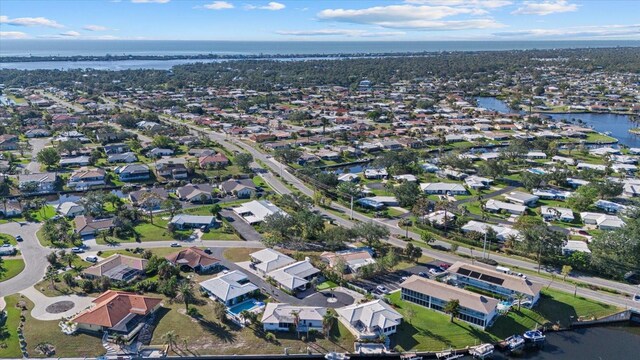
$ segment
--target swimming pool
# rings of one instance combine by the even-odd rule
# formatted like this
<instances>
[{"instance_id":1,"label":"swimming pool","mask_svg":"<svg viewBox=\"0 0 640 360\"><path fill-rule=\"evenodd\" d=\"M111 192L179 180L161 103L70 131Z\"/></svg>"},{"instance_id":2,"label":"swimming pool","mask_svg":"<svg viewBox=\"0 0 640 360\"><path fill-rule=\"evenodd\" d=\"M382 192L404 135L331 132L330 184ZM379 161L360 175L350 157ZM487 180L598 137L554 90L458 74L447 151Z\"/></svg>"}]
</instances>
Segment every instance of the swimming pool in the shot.
<instances>
[{"instance_id":1,"label":"swimming pool","mask_svg":"<svg viewBox=\"0 0 640 360\"><path fill-rule=\"evenodd\" d=\"M264 305L263 303L258 301L254 299L249 299L241 303L235 305L229 308L228 311L233 314L236 315L240 314L243 311L250 311Z\"/></svg>"},{"instance_id":2,"label":"swimming pool","mask_svg":"<svg viewBox=\"0 0 640 360\"><path fill-rule=\"evenodd\" d=\"M531 168L526 170L534 174L540 175L544 175L546 172L544 170L536 168Z\"/></svg>"}]
</instances>

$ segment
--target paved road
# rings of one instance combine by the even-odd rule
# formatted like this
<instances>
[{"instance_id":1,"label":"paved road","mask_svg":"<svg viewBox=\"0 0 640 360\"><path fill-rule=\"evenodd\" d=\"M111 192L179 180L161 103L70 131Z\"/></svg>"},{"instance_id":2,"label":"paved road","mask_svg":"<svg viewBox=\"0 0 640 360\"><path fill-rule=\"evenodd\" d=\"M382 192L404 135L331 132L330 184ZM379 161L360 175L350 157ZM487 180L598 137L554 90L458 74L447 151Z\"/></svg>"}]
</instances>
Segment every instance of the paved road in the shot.
<instances>
[{"instance_id":1,"label":"paved road","mask_svg":"<svg viewBox=\"0 0 640 360\"><path fill-rule=\"evenodd\" d=\"M41 164L36 160L37 154L50 142L51 138L48 137L44 138L33 138L28 140L32 148L31 153L32 158L30 162L24 167L31 173L39 173L41 168Z\"/></svg>"},{"instance_id":2,"label":"paved road","mask_svg":"<svg viewBox=\"0 0 640 360\"><path fill-rule=\"evenodd\" d=\"M307 196L313 196L313 190L292 174L287 171L278 161L236 138L207 129L202 128L161 115L161 119L171 123L188 126L196 134L205 134L231 151L239 151L243 150L251 154L255 160L261 160L272 173L280 174L283 179ZM611 288L629 294L637 293L637 287L596 277L582 275L573 279L595 285ZM582 289L578 291L583 295L597 300L624 307L638 307L637 303L633 303L629 297L605 294ZM537 264L506 256L492 255L495 260L506 266L515 266L533 271L537 271ZM379 219L373 219L354 211L354 219L358 221L375 222L387 227L393 236L405 235L405 231L396 225L387 224ZM469 260L449 253L438 252L428 248L422 248L425 255L451 262ZM261 176L278 192L284 194L292 192L277 177L265 174ZM336 216L322 209L318 209L341 225L347 227L353 226L354 222ZM567 284L553 283L551 287L566 291L573 291L573 287ZM347 214L351 213L348 208L337 203L332 203L332 209ZM468 256L472 255L473 250L467 247L458 247L458 253ZM406 243L392 237L387 241L395 246L404 247ZM420 240L420 235L409 231L409 237L416 240ZM546 278L534 276L530 279L542 282L549 282ZM147 111L132 104L126 104L127 108ZM449 247L448 243L436 242L437 245Z\"/></svg>"},{"instance_id":3,"label":"paved road","mask_svg":"<svg viewBox=\"0 0 640 360\"><path fill-rule=\"evenodd\" d=\"M27 223L21 226L17 221L4 224L0 224L0 233L6 233L14 236L21 235L24 241L17 244L25 261L25 269L18 275L0 284L0 297L2 297L16 293L28 288L40 281L44 276L48 263L45 258L52 250L41 246L36 236L36 232L40 229L41 224L35 223Z\"/></svg>"}]
</instances>

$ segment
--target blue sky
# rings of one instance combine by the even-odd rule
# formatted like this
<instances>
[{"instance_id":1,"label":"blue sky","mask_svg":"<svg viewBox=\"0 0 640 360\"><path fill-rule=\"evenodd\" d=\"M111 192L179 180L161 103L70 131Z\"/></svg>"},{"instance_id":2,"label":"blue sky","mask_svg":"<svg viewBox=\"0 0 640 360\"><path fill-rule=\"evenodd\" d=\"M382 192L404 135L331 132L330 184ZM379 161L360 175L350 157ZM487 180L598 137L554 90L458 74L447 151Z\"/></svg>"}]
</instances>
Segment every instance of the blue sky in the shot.
<instances>
[{"instance_id":1,"label":"blue sky","mask_svg":"<svg viewBox=\"0 0 640 360\"><path fill-rule=\"evenodd\" d=\"M389 41L488 40L505 40L640 39L640 0L614 1L602 0L417 0L353 1L331 0L299 1L171 0L1 0L0 15L0 39L105 39L186 40L343 40L360 41L383 40Z\"/></svg>"}]
</instances>

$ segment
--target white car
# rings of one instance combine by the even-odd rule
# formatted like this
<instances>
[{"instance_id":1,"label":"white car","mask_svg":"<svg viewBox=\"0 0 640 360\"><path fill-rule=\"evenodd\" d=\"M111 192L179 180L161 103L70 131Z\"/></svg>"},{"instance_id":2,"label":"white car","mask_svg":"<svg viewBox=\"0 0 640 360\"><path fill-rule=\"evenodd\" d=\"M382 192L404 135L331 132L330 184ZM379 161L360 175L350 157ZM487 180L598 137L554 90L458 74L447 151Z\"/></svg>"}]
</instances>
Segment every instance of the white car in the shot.
<instances>
[{"instance_id":1,"label":"white car","mask_svg":"<svg viewBox=\"0 0 640 360\"><path fill-rule=\"evenodd\" d=\"M98 257L96 256L87 256L85 259L85 261L93 263L96 263L98 261Z\"/></svg>"},{"instance_id":2,"label":"white car","mask_svg":"<svg viewBox=\"0 0 640 360\"><path fill-rule=\"evenodd\" d=\"M389 291L386 287L382 285L378 285L376 288L378 291L384 294L387 294Z\"/></svg>"},{"instance_id":3,"label":"white car","mask_svg":"<svg viewBox=\"0 0 640 360\"><path fill-rule=\"evenodd\" d=\"M180 243L174 242L170 244L170 247L181 247L182 245Z\"/></svg>"},{"instance_id":4,"label":"white car","mask_svg":"<svg viewBox=\"0 0 640 360\"><path fill-rule=\"evenodd\" d=\"M85 250L79 247L73 247L71 250L72 252L77 254L85 252L83 251Z\"/></svg>"}]
</instances>

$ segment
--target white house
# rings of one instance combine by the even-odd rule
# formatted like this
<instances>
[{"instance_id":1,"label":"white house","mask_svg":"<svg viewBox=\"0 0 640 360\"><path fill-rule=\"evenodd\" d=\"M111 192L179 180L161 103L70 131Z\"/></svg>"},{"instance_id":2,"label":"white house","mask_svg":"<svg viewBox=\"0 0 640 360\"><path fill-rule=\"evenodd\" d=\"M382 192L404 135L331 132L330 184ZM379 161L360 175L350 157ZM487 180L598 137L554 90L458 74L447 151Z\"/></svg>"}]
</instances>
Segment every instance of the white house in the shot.
<instances>
[{"instance_id":1,"label":"white house","mask_svg":"<svg viewBox=\"0 0 640 360\"><path fill-rule=\"evenodd\" d=\"M207 228L212 227L216 225L216 221L214 216L199 215L178 214L171 219L169 223L174 225L179 229L199 228L203 226Z\"/></svg>"},{"instance_id":2,"label":"white house","mask_svg":"<svg viewBox=\"0 0 640 360\"><path fill-rule=\"evenodd\" d=\"M466 188L462 184L454 183L448 183L441 182L437 183L421 183L420 186L421 190L427 194L443 194L462 195L467 193Z\"/></svg>"},{"instance_id":3,"label":"white house","mask_svg":"<svg viewBox=\"0 0 640 360\"><path fill-rule=\"evenodd\" d=\"M587 243L583 241L569 240L568 240L564 246L562 248L562 254L566 256L571 254L575 252L578 252L591 253Z\"/></svg>"},{"instance_id":4,"label":"white house","mask_svg":"<svg viewBox=\"0 0 640 360\"><path fill-rule=\"evenodd\" d=\"M471 220L460 229L464 232L477 232L483 234L487 233L488 229L491 228L496 232L498 240L504 241L511 236L515 237L517 240L520 236L520 232L510 227L504 226L494 225L477 221Z\"/></svg>"},{"instance_id":5,"label":"white house","mask_svg":"<svg viewBox=\"0 0 640 360\"><path fill-rule=\"evenodd\" d=\"M273 271L266 274L266 276L272 279L278 283L280 287L291 293L298 291L304 291L308 286L310 281L320 273L320 270L314 267L308 258L304 260L293 263Z\"/></svg>"},{"instance_id":6,"label":"white house","mask_svg":"<svg viewBox=\"0 0 640 360\"><path fill-rule=\"evenodd\" d=\"M469 188L474 189L484 189L489 187L493 181L493 180L487 178L474 175L471 175L464 179L465 183Z\"/></svg>"},{"instance_id":7,"label":"white house","mask_svg":"<svg viewBox=\"0 0 640 360\"><path fill-rule=\"evenodd\" d=\"M211 296L228 307L241 302L253 294L258 291L258 287L250 282L246 274L236 270L218 275L217 277L206 280L200 283L201 288Z\"/></svg>"},{"instance_id":8,"label":"white house","mask_svg":"<svg viewBox=\"0 0 640 360\"><path fill-rule=\"evenodd\" d=\"M250 254L252 268L264 275L278 269L296 262L296 260L290 257L275 250L268 248Z\"/></svg>"},{"instance_id":9,"label":"white house","mask_svg":"<svg viewBox=\"0 0 640 360\"><path fill-rule=\"evenodd\" d=\"M83 206L76 203L68 201L69 202L64 202L56 206L56 212L66 217L75 218L76 216L84 214L85 210Z\"/></svg>"},{"instance_id":10,"label":"white house","mask_svg":"<svg viewBox=\"0 0 640 360\"><path fill-rule=\"evenodd\" d=\"M357 339L375 339L382 335L388 336L394 334L402 321L403 316L382 300L376 300L370 302L359 304L355 304L336 309L339 320Z\"/></svg>"},{"instance_id":11,"label":"white house","mask_svg":"<svg viewBox=\"0 0 640 360\"><path fill-rule=\"evenodd\" d=\"M565 222L572 222L574 219L573 211L571 209L567 208L551 206L541 206L541 215L545 220L550 221L554 221L559 220Z\"/></svg>"},{"instance_id":12,"label":"white house","mask_svg":"<svg viewBox=\"0 0 640 360\"><path fill-rule=\"evenodd\" d=\"M624 221L617 216L598 213L588 212L581 212L580 214L582 221L586 224L592 225L596 225L598 229L605 230L609 230L621 228L625 225Z\"/></svg>"},{"instance_id":13,"label":"white house","mask_svg":"<svg viewBox=\"0 0 640 360\"><path fill-rule=\"evenodd\" d=\"M327 311L327 309L323 307L303 306L291 305L283 303L267 303L261 320L264 331L289 331L295 327L296 321L295 316L297 316L297 331L304 332L311 330L315 330L321 332L323 329L323 318Z\"/></svg>"},{"instance_id":14,"label":"white house","mask_svg":"<svg viewBox=\"0 0 640 360\"><path fill-rule=\"evenodd\" d=\"M509 213L517 215L521 215L525 213L527 208L526 206L505 202L493 199L488 199L485 204L485 210L492 212L499 212L504 210Z\"/></svg>"},{"instance_id":15,"label":"white house","mask_svg":"<svg viewBox=\"0 0 640 360\"><path fill-rule=\"evenodd\" d=\"M555 189L548 189L545 188L541 189L533 189L532 194L542 199L559 200L564 201L573 194L568 191L559 190Z\"/></svg>"},{"instance_id":16,"label":"white house","mask_svg":"<svg viewBox=\"0 0 640 360\"><path fill-rule=\"evenodd\" d=\"M518 191L514 191L506 194L504 196L506 200L513 203L520 204L531 207L535 205L539 199L539 197L534 195L523 192Z\"/></svg>"},{"instance_id":17,"label":"white house","mask_svg":"<svg viewBox=\"0 0 640 360\"><path fill-rule=\"evenodd\" d=\"M268 216L277 213L287 215L287 213L272 203L266 200L254 200L243 204L237 207L233 208L234 212L248 223L253 224L262 222Z\"/></svg>"},{"instance_id":18,"label":"white house","mask_svg":"<svg viewBox=\"0 0 640 360\"><path fill-rule=\"evenodd\" d=\"M610 213L616 213L624 210L627 209L627 206L610 201L604 200L600 200L596 201L594 205L598 208Z\"/></svg>"}]
</instances>

